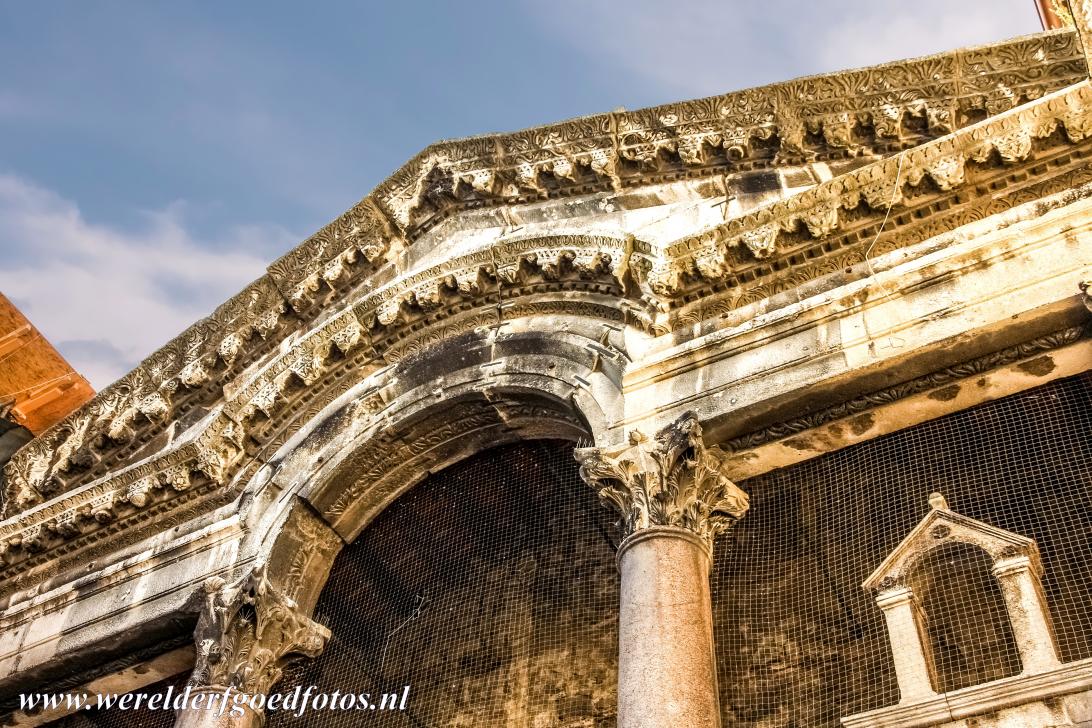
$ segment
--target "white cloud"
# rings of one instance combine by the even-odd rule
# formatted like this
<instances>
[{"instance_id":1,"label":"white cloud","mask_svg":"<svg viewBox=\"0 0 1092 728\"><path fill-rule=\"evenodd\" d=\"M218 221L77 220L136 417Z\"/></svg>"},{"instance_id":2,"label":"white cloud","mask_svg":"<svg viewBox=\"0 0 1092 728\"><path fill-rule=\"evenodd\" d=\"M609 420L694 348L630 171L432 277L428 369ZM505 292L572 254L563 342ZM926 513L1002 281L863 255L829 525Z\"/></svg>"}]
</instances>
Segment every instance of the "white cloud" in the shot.
<instances>
[{"instance_id":1,"label":"white cloud","mask_svg":"<svg viewBox=\"0 0 1092 728\"><path fill-rule=\"evenodd\" d=\"M827 27L818 39L818 49L822 66L830 68L850 68L940 52L965 46L984 44L1041 30L1032 0L975 0L960 2L925 0L909 5L900 3L892 8L870 5Z\"/></svg>"},{"instance_id":2,"label":"white cloud","mask_svg":"<svg viewBox=\"0 0 1092 728\"><path fill-rule=\"evenodd\" d=\"M268 262L249 252L258 237L287 250L293 237L278 228L255 226L235 227L219 240L199 240L186 229L182 204L146 214L146 225L137 232L89 223L74 203L17 176L0 174L0 288L97 389L104 387L261 274Z\"/></svg>"},{"instance_id":3,"label":"white cloud","mask_svg":"<svg viewBox=\"0 0 1092 728\"><path fill-rule=\"evenodd\" d=\"M757 2L630 0L624 4L583 0L555 0L551 3L528 1L527 8L577 52L596 59L606 57L617 66L645 78L662 92L663 101L712 95L801 76L887 62L1040 31L1032 0L923 0L909 4L900 1L863 3L852 0L770 0Z\"/></svg>"}]
</instances>

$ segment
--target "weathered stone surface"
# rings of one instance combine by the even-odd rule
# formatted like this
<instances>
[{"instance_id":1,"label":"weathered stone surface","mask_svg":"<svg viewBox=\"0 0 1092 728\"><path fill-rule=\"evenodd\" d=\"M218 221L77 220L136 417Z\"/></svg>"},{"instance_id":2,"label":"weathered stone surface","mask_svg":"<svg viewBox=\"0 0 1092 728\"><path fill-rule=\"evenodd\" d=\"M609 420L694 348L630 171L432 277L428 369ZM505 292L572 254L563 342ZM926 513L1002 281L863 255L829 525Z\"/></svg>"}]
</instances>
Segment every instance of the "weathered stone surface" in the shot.
<instances>
[{"instance_id":1,"label":"weathered stone surface","mask_svg":"<svg viewBox=\"0 0 1092 728\"><path fill-rule=\"evenodd\" d=\"M231 584L262 562L276 589L309 616L340 545L368 532L389 506L427 476L492 445L546 437L570 438L598 451L603 476L653 475L613 493L631 529L665 523L710 538L739 517L746 503L732 483L1088 369L1088 305L1075 288L1092 270L1092 92L1074 32L1062 31L890 65L817 77L654 109L607 114L521 132L433 145L361 202L276 263L258 280L80 410L17 452L5 470L6 494L0 532L0 692L82 675L91 683L134 635L154 643L164 625L190 629L201 585L212 576ZM891 687L890 656L856 647L862 637L835 593L816 588L804 613L785 613L798 581L812 579L821 556L829 569L875 556L870 541L854 550L834 542L773 561L760 597L777 620L715 614L733 626L722 638L743 660L719 689L736 722L768 725L829 723ZM611 669L599 633L587 631L588 651L543 650L511 671L515 693L467 679L467 691L493 695L516 721L567 725L606 720L602 676ZM704 437L630 442L632 432L655 433L688 411ZM854 682L842 704L830 679L852 661L878 677L879 692ZM595 694L559 694L566 668L599 685ZM486 721L466 696L455 701L462 723ZM503 580L486 558L479 566L490 585ZM804 684L818 697L793 701L791 686ZM1065 566L1065 583L1084 584L1081 568ZM522 631L497 631L515 645Z\"/></svg>"},{"instance_id":2,"label":"weathered stone surface","mask_svg":"<svg viewBox=\"0 0 1092 728\"><path fill-rule=\"evenodd\" d=\"M685 725L697 728L718 728L721 724L716 665L713 650L713 630L709 588L710 551L707 542L689 530L670 526L650 526L630 535L620 548L618 560L622 586L619 611L618 720L619 728L652 728L669 725Z\"/></svg>"}]
</instances>

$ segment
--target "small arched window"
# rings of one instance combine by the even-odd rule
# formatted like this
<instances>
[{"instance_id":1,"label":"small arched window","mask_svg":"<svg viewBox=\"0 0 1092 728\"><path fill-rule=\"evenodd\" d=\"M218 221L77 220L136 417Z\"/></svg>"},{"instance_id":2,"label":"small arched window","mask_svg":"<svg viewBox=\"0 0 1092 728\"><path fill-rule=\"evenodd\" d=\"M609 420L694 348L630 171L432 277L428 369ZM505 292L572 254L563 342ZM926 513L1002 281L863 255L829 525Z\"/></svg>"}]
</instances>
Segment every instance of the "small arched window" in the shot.
<instances>
[{"instance_id":1,"label":"small arched window","mask_svg":"<svg viewBox=\"0 0 1092 728\"><path fill-rule=\"evenodd\" d=\"M927 701L943 693L1011 676L1042 673L1058 666L1057 649L1040 582L1042 567L1034 540L952 512L942 495L932 494L929 514L913 529L863 584L864 588L875 592L877 605L884 611L900 692L900 705Z\"/></svg>"},{"instance_id":2,"label":"small arched window","mask_svg":"<svg viewBox=\"0 0 1092 728\"><path fill-rule=\"evenodd\" d=\"M936 692L945 692L1019 674L1021 668L1018 650L999 583L991 571L992 561L985 551L974 545L955 542L934 548L924 555L908 575L907 582L920 605L928 641Z\"/></svg>"}]
</instances>

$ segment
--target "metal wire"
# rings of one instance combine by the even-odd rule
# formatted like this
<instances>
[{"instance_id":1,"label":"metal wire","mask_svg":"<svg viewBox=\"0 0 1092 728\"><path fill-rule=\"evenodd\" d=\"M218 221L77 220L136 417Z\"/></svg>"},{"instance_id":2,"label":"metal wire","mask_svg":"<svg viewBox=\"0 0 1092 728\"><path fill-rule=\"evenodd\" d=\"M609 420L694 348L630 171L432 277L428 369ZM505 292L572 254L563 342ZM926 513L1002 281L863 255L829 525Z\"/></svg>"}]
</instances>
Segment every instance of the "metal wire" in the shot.
<instances>
[{"instance_id":1,"label":"metal wire","mask_svg":"<svg viewBox=\"0 0 1092 728\"><path fill-rule=\"evenodd\" d=\"M928 493L943 492L954 511L1037 540L1045 569L1043 584L1063 662L1092 657L1092 539L1092 377L1087 373L957 413L740 483L751 494L751 511L718 545L712 580L719 681L726 726L774 728L836 727L842 717L899 701L884 618L860 584L928 511ZM273 712L269 726L605 726L614 724L618 588L610 516L579 478L569 442L529 443L489 450L427 479L382 513L339 557L315 613L334 633L323 656L290 668L279 690L316 684L317 689L380 693L412 686L405 712L311 712L300 718ZM981 551L955 546L933 552L910 577L925 616L939 692L1019 673L1019 657L996 582ZM165 726L130 713L81 716L70 726Z\"/></svg>"},{"instance_id":2,"label":"metal wire","mask_svg":"<svg viewBox=\"0 0 1092 728\"><path fill-rule=\"evenodd\" d=\"M289 691L296 685L378 694L410 688L406 712L320 712L296 718L286 713L272 713L269 726L373 726L613 725L615 713L618 581L611 542L604 535L612 517L579 477L570 442L533 442L489 450L428 478L386 510L339 557L315 612L334 634L323 655L290 671L279 689Z\"/></svg>"},{"instance_id":3,"label":"metal wire","mask_svg":"<svg viewBox=\"0 0 1092 728\"><path fill-rule=\"evenodd\" d=\"M944 493L952 510L1037 540L1045 570L1043 585L1064 662L1092 656L1092 579L1088 567L1092 560L1092 378L1086 374L988 403L746 481L740 485L751 494L751 511L718 547L712 582L721 693L726 725L771 727L838 726L838 718L898 702L899 696L882 612L860 585L928 511L928 493ZM937 554L913 576L925 612L940 692L987 681L1019 671L1019 659L996 583L979 553L959 549Z\"/></svg>"}]
</instances>

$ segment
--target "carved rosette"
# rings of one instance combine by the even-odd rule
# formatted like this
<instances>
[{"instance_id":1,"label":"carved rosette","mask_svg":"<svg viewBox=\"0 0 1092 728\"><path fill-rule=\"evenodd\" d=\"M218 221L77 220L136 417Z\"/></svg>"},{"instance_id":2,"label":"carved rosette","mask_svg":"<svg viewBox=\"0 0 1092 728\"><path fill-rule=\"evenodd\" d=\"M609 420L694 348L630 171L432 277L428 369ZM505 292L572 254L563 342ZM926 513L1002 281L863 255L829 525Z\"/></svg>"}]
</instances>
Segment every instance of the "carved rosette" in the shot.
<instances>
[{"instance_id":1,"label":"carved rosette","mask_svg":"<svg viewBox=\"0 0 1092 728\"><path fill-rule=\"evenodd\" d=\"M281 678L284 666L295 657L318 657L330 635L330 631L302 614L295 602L273 587L262 565L234 585L229 585L217 577L208 579L204 585L205 600L195 633L196 664L189 683L195 687L232 687L247 695L266 694Z\"/></svg>"},{"instance_id":2,"label":"carved rosette","mask_svg":"<svg viewBox=\"0 0 1092 728\"><path fill-rule=\"evenodd\" d=\"M718 448L708 448L703 444L701 427L695 414L688 412L650 438L637 431L632 432L629 445L618 448L582 448L575 450L582 478L590 485L599 489L600 499L618 510L621 515L620 526L627 537L643 529L656 526L673 526L691 531L711 546L715 537L726 531L747 513L749 497L724 474L726 455Z\"/></svg>"}]
</instances>

